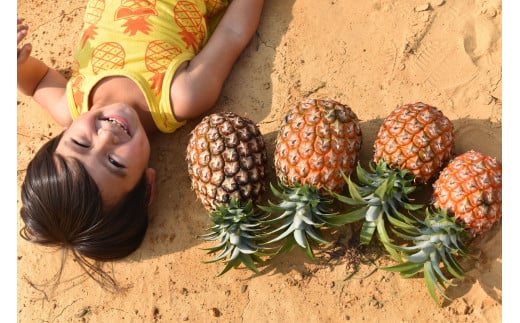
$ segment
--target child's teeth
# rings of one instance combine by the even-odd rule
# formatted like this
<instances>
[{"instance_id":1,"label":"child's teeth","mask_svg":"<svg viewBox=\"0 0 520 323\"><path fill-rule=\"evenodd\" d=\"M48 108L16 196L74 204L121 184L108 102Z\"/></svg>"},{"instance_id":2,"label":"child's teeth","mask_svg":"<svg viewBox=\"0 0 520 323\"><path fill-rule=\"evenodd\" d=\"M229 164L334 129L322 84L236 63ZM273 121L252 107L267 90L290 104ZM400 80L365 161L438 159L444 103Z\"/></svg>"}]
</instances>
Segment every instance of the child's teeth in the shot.
<instances>
[{"instance_id":1,"label":"child's teeth","mask_svg":"<svg viewBox=\"0 0 520 323\"><path fill-rule=\"evenodd\" d=\"M115 119L111 118L107 118L109 119L105 119L108 121L119 126L120 127L127 133L128 133L128 131L125 126Z\"/></svg>"}]
</instances>

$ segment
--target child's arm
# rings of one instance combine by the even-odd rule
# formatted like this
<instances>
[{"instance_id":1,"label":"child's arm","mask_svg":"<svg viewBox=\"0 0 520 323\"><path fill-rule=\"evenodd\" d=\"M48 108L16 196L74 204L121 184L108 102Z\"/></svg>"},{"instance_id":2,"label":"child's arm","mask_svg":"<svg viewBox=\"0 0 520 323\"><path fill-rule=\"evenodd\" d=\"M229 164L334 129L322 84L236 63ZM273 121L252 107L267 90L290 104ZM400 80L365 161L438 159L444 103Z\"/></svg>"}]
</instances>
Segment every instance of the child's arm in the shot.
<instances>
[{"instance_id":1,"label":"child's arm","mask_svg":"<svg viewBox=\"0 0 520 323\"><path fill-rule=\"evenodd\" d=\"M58 123L63 126L68 126L72 121L68 108L65 91L67 80L57 71L48 67L45 63L31 56L30 56L32 48L31 43L27 43L17 49L17 85L19 90L24 94L30 96L40 105L45 108ZM23 19L17 19L17 39L18 45L27 36L28 26L22 24Z\"/></svg>"},{"instance_id":2,"label":"child's arm","mask_svg":"<svg viewBox=\"0 0 520 323\"><path fill-rule=\"evenodd\" d=\"M196 57L192 59L184 72L178 74L173 81L171 91L171 98L175 116L179 121L196 117L208 110L214 105L220 94L222 87L234 64L251 39L257 29L259 22L264 0L234 0L230 4L216 29L206 45Z\"/></svg>"}]
</instances>

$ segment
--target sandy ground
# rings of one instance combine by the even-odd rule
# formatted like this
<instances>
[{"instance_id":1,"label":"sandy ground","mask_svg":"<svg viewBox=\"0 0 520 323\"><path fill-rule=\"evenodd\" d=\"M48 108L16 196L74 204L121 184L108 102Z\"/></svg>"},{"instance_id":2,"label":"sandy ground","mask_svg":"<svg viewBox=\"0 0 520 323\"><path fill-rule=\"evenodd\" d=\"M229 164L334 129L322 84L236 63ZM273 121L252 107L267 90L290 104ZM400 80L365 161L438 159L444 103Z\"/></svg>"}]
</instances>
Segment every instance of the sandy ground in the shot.
<instances>
[{"instance_id":1,"label":"sandy ground","mask_svg":"<svg viewBox=\"0 0 520 323\"><path fill-rule=\"evenodd\" d=\"M152 165L158 172L158 192L151 210L153 219L143 245L131 256L108 267L122 284L132 287L124 294L108 293L85 276L75 263L67 261L61 284L54 291L38 285L50 280L59 268L61 253L30 244L18 237L17 243L17 313L19 322L340 322L420 322L433 321L456 322L502 322L502 224L472 242L472 247L478 251L476 259L465 261L468 276L446 291L452 299L437 306L430 297L421 277L406 280L395 274L376 269L391 262L385 257L377 257L377 248L358 249L349 246L353 226L328 233L335 246L319 249L317 261L311 262L297 249L268 263L259 276L246 269L233 270L220 277L214 277L223 267L223 263L203 264L211 258L201 249L211 245L196 239L211 222L191 189L184 157L189 131L196 125L195 120L172 135L160 135L152 139ZM257 123L265 136L270 157L281 119L292 103L309 96L329 97L350 105L362 121L363 141L361 158L364 163L371 158L373 141L382 119L397 105L421 101L438 106L456 127L456 153L474 149L502 159L502 6L499 0L394 1L386 0L349 1L345 0L267 0L258 33L239 60L225 86L221 98L213 111L231 111L247 116ZM28 39L33 43L33 54L69 76L73 49L80 29L86 1L66 1L18 0L18 13L31 27ZM61 129L32 100L19 94L17 112L18 188L24 176L26 166L34 152ZM274 170L269 162L269 180L274 180Z\"/></svg>"}]
</instances>

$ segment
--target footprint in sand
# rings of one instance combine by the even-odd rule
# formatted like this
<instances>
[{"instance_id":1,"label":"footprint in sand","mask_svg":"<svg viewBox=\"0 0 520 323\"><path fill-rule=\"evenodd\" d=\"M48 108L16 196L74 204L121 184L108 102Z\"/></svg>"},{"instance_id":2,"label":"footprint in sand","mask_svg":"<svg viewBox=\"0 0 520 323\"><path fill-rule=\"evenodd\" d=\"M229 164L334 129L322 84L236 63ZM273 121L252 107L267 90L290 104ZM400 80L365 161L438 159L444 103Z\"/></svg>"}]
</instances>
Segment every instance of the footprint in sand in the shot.
<instances>
[{"instance_id":1,"label":"footprint in sand","mask_svg":"<svg viewBox=\"0 0 520 323\"><path fill-rule=\"evenodd\" d=\"M497 40L500 33L498 32L496 27L493 22L493 21L482 15L477 16L477 17L469 19L466 23L463 30L464 36L464 48L467 53L475 64L478 65L480 58L489 53L490 50Z\"/></svg>"},{"instance_id":2,"label":"footprint in sand","mask_svg":"<svg viewBox=\"0 0 520 323\"><path fill-rule=\"evenodd\" d=\"M490 20L478 12L473 11L456 3L450 6L441 7L434 12L424 31L423 36L416 44L412 55L408 56L406 63L409 78L418 83L426 82L440 90L448 90L455 89L475 78L479 70L478 60L489 52L490 48L497 39L496 34L496 28Z\"/></svg>"}]
</instances>

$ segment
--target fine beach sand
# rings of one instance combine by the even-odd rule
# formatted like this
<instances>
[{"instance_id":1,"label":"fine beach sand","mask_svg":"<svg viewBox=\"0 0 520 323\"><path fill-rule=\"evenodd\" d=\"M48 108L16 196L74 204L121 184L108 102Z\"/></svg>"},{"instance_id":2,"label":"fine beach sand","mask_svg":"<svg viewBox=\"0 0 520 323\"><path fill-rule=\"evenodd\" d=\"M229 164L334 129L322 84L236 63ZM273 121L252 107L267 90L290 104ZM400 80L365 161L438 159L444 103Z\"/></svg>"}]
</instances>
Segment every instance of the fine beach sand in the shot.
<instances>
[{"instance_id":1,"label":"fine beach sand","mask_svg":"<svg viewBox=\"0 0 520 323\"><path fill-rule=\"evenodd\" d=\"M357 227L353 225L325 233L333 245L317 248L317 259L313 263L298 249L269 261L259 275L241 267L216 278L224 263L204 264L212 258L202 249L213 245L196 238L211 224L208 215L191 190L184 156L190 130L197 124L196 119L171 135L158 135L152 138L152 165L157 171L157 194L150 211L153 216L143 245L127 259L106 266L122 285L130 287L124 294L113 294L106 291L86 276L71 258L66 263L60 284L55 289L41 285L50 280L59 269L62 253L30 244L21 238L17 239L17 313L19 322L387 322L502 322L502 223L472 242L475 258L463 260L467 275L446 290L451 299L437 306L428 294L423 278L402 279L398 274L378 270L377 266L393 263L385 256L377 257L378 249L375 245L359 249L349 244ZM328 97L349 105L360 119L363 136L361 160L365 164L370 160L374 138L383 118L398 105L421 101L438 107L454 123L456 154L474 149L502 160L502 3L497 0L413 0L401 1L379 0L356 1L338 0L266 0L258 33L238 61L225 85L220 99L212 111L232 111L256 121L265 137L269 157L268 180L275 181L272 159L277 131L281 120L292 104L306 97ZM18 0L18 14L30 27L28 39L33 45L33 54L69 77L74 47L80 30L86 1L66 1ZM31 99L19 94L17 111L18 183L18 209L20 205L19 193L26 167L34 153L46 140L62 131ZM23 224L18 215L18 229Z\"/></svg>"}]
</instances>

